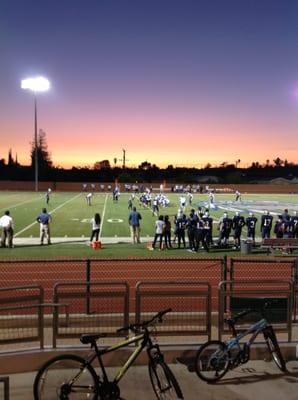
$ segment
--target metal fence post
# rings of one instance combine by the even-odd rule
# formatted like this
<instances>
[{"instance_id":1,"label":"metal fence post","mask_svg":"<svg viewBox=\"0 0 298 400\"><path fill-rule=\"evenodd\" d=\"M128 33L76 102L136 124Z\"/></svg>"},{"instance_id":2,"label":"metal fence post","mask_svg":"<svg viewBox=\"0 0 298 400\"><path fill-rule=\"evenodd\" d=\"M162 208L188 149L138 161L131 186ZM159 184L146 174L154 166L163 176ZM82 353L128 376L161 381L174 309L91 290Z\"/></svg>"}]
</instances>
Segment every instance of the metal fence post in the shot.
<instances>
[{"instance_id":1,"label":"metal fence post","mask_svg":"<svg viewBox=\"0 0 298 400\"><path fill-rule=\"evenodd\" d=\"M297 314L296 312L297 304L298 284L298 258L294 260L294 264L293 283L293 309L294 313L293 318L294 316L294 322L296 322L296 318Z\"/></svg>"},{"instance_id":2,"label":"metal fence post","mask_svg":"<svg viewBox=\"0 0 298 400\"><path fill-rule=\"evenodd\" d=\"M227 256L226 254L223 258L223 275L222 280L226 282L228 280L228 267L227 260ZM226 310L226 306L227 302L226 295L224 297L224 310ZM226 283L224 285L224 290L226 294Z\"/></svg>"},{"instance_id":3,"label":"metal fence post","mask_svg":"<svg viewBox=\"0 0 298 400\"><path fill-rule=\"evenodd\" d=\"M228 280L227 277L228 270L227 263L227 256L226 254L223 258L223 271L222 280L224 281Z\"/></svg>"},{"instance_id":4,"label":"metal fence post","mask_svg":"<svg viewBox=\"0 0 298 400\"><path fill-rule=\"evenodd\" d=\"M90 298L91 290L90 286L91 272L91 264L90 259L87 259L86 262L86 314L90 314L91 313L90 308Z\"/></svg>"},{"instance_id":5,"label":"metal fence post","mask_svg":"<svg viewBox=\"0 0 298 400\"><path fill-rule=\"evenodd\" d=\"M0 377L0 383L1 381L4 385L3 391L4 393L4 400L9 400L9 377L7 376L3 377Z\"/></svg>"}]
</instances>

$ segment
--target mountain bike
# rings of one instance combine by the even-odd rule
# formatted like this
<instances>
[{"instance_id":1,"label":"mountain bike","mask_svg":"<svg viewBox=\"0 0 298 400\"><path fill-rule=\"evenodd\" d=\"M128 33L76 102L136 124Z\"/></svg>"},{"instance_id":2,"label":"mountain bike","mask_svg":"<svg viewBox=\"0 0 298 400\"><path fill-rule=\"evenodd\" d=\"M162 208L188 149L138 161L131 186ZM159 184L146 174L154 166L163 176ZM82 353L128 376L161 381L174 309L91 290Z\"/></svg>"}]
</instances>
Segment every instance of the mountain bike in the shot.
<instances>
[{"instance_id":1,"label":"mountain bike","mask_svg":"<svg viewBox=\"0 0 298 400\"><path fill-rule=\"evenodd\" d=\"M152 319L140 323L132 324L122 328L118 329L118 332L133 332L133 336L117 344L101 349L97 345L98 338L105 336L101 334L82 334L80 340L82 343L91 345L91 352L85 359L76 355L70 355L66 354L55 357L46 362L37 373L33 387L35 400L69 400L73 399L80 400L93 400L97 399L104 400L116 400L121 399L120 394L119 382L136 359L141 354L142 350L146 348L148 359L149 376L156 398L161 400L166 399L183 399L182 391L174 375L164 360L163 355L158 344L153 341L151 335L156 324L163 321L163 316L172 310L166 309L154 315ZM109 380L106 370L104 366L102 356L132 344L137 344L135 349L125 363L117 372L113 379ZM97 374L91 363L97 358L99 365L99 374Z\"/></svg>"},{"instance_id":2,"label":"mountain bike","mask_svg":"<svg viewBox=\"0 0 298 400\"><path fill-rule=\"evenodd\" d=\"M249 361L250 357L250 347L260 333L262 333L273 359L280 370L286 373L286 364L283 357L272 325L264 318L255 323L242 333L238 333L235 327L237 321L247 315L257 311L252 309L248 309L238 314L233 318L227 318L225 320L232 332L232 337L228 340L224 342L215 340L209 341L201 346L197 353L195 361L195 369L198 376L203 380L209 382L214 382L220 379L230 370ZM250 339L245 343L241 345L240 340L251 333Z\"/></svg>"}]
</instances>

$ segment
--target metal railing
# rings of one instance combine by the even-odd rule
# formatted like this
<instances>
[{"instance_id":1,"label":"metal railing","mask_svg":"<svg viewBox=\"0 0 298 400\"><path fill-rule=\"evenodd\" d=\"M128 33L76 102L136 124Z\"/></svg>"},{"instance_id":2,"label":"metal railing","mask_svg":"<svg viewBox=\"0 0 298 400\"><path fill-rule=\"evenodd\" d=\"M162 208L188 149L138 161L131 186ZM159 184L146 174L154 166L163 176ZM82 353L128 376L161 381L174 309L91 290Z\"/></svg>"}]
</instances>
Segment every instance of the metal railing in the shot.
<instances>
[{"instance_id":1,"label":"metal railing","mask_svg":"<svg viewBox=\"0 0 298 400\"><path fill-rule=\"evenodd\" d=\"M38 285L4 288L0 289L0 346L5 346L5 351L13 349L25 348L24 343L37 342L38 348L43 349L45 345L51 344L55 349L58 339L78 338L82 332L102 332L112 339L118 336L116 329L133 321L138 322L149 317L152 313L170 307L174 310L168 317L166 323L159 326L159 334L171 342L178 343L181 338L188 344L189 337L196 336L196 343L201 335L211 338L211 320L214 301L214 282L191 279L184 280L160 280L141 281L134 285L124 281L86 281L62 283L56 283L52 302L44 302L44 289ZM297 268L295 272L295 280L228 280L222 281L215 300L219 302L218 313L218 337L225 333L223 326L223 313L231 306L231 299L260 298L264 296L285 299L287 320L283 325L278 324L277 329L282 332L287 332L289 342L292 338L292 321L291 317L296 311L297 281ZM7 345L17 344L19 345L6 349ZM133 303L131 300L132 292L135 296Z\"/></svg>"},{"instance_id":2,"label":"metal railing","mask_svg":"<svg viewBox=\"0 0 298 400\"><path fill-rule=\"evenodd\" d=\"M57 283L54 288L53 302L60 304L68 303L68 317L66 320L66 315L59 312L59 308L55 308L53 320L53 348L57 347L57 339L77 338L84 332L99 332L104 334L109 337L123 336L123 333L120 334L116 332L117 328L129 324L129 287L127 282L119 281L102 281L98 282L79 282Z\"/></svg>"},{"instance_id":3,"label":"metal railing","mask_svg":"<svg viewBox=\"0 0 298 400\"><path fill-rule=\"evenodd\" d=\"M5 377L0 377L0 383L3 383L3 400L9 400L10 396L9 391L9 377L7 376L3 376Z\"/></svg>"},{"instance_id":4,"label":"metal railing","mask_svg":"<svg viewBox=\"0 0 298 400\"><path fill-rule=\"evenodd\" d=\"M138 282L136 286L136 313L135 317L136 323L140 323L144 319L148 318L148 314L154 314L162 309L171 308L172 312L168 314L165 323L159 326L157 331L158 335L169 336L195 336L197 341L198 335L207 335L211 340L211 286L209 282L195 281L184 280L186 281L154 281ZM177 338L175 342L177 345Z\"/></svg>"},{"instance_id":5,"label":"metal railing","mask_svg":"<svg viewBox=\"0 0 298 400\"><path fill-rule=\"evenodd\" d=\"M293 298L294 284L292 280L236 280L232 281L224 281L219 284L219 293L218 328L218 337L220 341L223 334L228 332L224 326L224 316L226 312L230 312L233 304L237 303L238 298L240 304L243 299L242 305L247 301L247 306L243 308L250 308L250 303L253 303L257 299L263 299L264 303L271 300L278 300L284 299L285 308L284 309L286 318L281 323L275 324L273 322L274 327L277 332L287 332L289 342L292 338L292 319L293 305L292 300Z\"/></svg>"}]
</instances>

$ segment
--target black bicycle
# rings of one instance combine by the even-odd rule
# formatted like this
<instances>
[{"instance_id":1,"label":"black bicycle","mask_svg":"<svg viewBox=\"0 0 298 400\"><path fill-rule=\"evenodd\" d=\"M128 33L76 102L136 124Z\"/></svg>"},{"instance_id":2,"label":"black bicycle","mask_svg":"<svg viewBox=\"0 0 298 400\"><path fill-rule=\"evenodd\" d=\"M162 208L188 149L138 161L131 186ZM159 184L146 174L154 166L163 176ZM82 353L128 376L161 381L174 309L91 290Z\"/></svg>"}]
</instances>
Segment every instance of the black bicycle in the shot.
<instances>
[{"instance_id":1,"label":"black bicycle","mask_svg":"<svg viewBox=\"0 0 298 400\"><path fill-rule=\"evenodd\" d=\"M252 325L244 332L238 333L235 327L236 322L248 314L255 312L257 310L249 309L238 314L233 318L227 318L225 320L232 332L232 338L224 342L214 340L207 342L201 346L197 353L195 363L195 369L198 376L203 380L209 382L215 382L224 376L229 370L234 368L249 361L250 357L250 346L255 340L259 333L263 334L269 350L276 364L281 371L286 372L286 364L283 357L272 325L264 318ZM248 334L252 334L249 340L241 346L240 340Z\"/></svg>"},{"instance_id":2,"label":"black bicycle","mask_svg":"<svg viewBox=\"0 0 298 400\"><path fill-rule=\"evenodd\" d=\"M151 338L151 332L157 323L163 321L163 316L172 310L168 309L158 313L151 319L142 323L134 324L118 329L118 332L125 332L132 331L135 335L115 345L101 349L98 348L97 340L104 335L98 334L83 334L80 339L83 344L91 344L92 350L86 359L75 355L61 355L53 358L44 364L37 374L34 383L34 400L94 400L98 399L103 400L116 400L121 399L120 394L119 382L133 363L137 357L141 354L142 350L146 348L148 356L148 364L150 380L157 399L183 399L182 391L174 375L164 360L163 355L158 344L153 342ZM136 344L136 347L126 362L117 372L113 380L109 380L103 363L102 356L106 354L127 346L131 344ZM100 370L99 376L91 364L97 358Z\"/></svg>"}]
</instances>

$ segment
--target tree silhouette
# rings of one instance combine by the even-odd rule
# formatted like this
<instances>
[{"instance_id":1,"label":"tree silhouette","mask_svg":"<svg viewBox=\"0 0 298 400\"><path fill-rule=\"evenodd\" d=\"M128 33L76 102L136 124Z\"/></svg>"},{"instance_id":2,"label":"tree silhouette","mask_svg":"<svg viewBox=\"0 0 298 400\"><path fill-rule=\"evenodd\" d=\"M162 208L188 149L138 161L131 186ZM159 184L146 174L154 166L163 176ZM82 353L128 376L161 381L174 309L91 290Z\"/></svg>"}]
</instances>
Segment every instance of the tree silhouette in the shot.
<instances>
[{"instance_id":1,"label":"tree silhouette","mask_svg":"<svg viewBox=\"0 0 298 400\"><path fill-rule=\"evenodd\" d=\"M273 161L276 167L278 167L282 166L283 162L283 160L278 157L275 159L273 159Z\"/></svg>"},{"instance_id":2,"label":"tree silhouette","mask_svg":"<svg viewBox=\"0 0 298 400\"><path fill-rule=\"evenodd\" d=\"M12 155L12 151L10 148L8 155L8 164L9 166L13 166L14 165L14 161Z\"/></svg>"},{"instance_id":3,"label":"tree silhouette","mask_svg":"<svg viewBox=\"0 0 298 400\"><path fill-rule=\"evenodd\" d=\"M143 170L147 170L151 168L152 168L151 163L146 161L145 161L141 163L138 168Z\"/></svg>"},{"instance_id":4,"label":"tree silhouette","mask_svg":"<svg viewBox=\"0 0 298 400\"><path fill-rule=\"evenodd\" d=\"M37 153L38 169L40 173L41 174L52 168L53 162L52 164L51 156L48 150L47 140L46 137L46 133L41 129L40 129L38 134L37 141ZM31 152L31 165L34 169L35 167L35 143L36 142L32 143Z\"/></svg>"}]
</instances>

